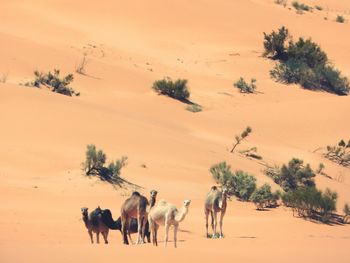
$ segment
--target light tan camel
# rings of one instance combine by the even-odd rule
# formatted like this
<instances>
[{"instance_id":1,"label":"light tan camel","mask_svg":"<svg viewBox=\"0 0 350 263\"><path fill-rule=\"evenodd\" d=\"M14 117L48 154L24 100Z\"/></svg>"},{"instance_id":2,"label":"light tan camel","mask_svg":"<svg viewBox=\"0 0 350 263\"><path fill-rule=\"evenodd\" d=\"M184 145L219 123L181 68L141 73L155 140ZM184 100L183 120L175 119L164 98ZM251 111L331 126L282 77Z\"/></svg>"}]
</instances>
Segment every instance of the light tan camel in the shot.
<instances>
[{"instance_id":1,"label":"light tan camel","mask_svg":"<svg viewBox=\"0 0 350 263\"><path fill-rule=\"evenodd\" d=\"M145 228L148 215L147 207L149 203L146 197L142 196L139 192L133 192L131 196L126 200L122 206L121 211L122 232L123 236L123 243L127 245L129 244L127 235L129 234L127 230L132 218L136 218L138 221L138 233L137 242L138 244L143 243L144 238L145 234Z\"/></svg>"},{"instance_id":2,"label":"light tan camel","mask_svg":"<svg viewBox=\"0 0 350 263\"><path fill-rule=\"evenodd\" d=\"M101 233L103 237L106 244L108 244L108 239L107 241L109 230L109 228L102 221L101 215L101 211L100 206L89 214L88 212L88 208L84 207L80 209L82 213L82 218L88 231L89 237L90 235L91 242L93 245L93 233L96 233L96 240L98 244L99 242L99 234Z\"/></svg>"},{"instance_id":3,"label":"light tan camel","mask_svg":"<svg viewBox=\"0 0 350 263\"><path fill-rule=\"evenodd\" d=\"M207 195L205 202L205 207L206 229L206 234L208 239L210 237L208 231L208 217L210 212L211 218L211 223L212 227L213 235L212 237L216 238L217 236L216 228L217 226L217 213L220 213L220 233L219 238L223 238L224 236L222 231L223 219L226 212L227 202L227 191L224 187L222 191L222 192L215 186L213 186L210 191Z\"/></svg>"},{"instance_id":4,"label":"light tan camel","mask_svg":"<svg viewBox=\"0 0 350 263\"><path fill-rule=\"evenodd\" d=\"M192 200L185 200L183 203L183 207L178 211L175 205L168 203L164 200L160 200L150 211L148 217L148 221L151 229L153 245L158 245L157 238L157 232L159 228L159 224L165 226L165 247L167 246L169 229L171 225L174 226L174 243L175 249L177 246L177 234L179 223L183 221L188 212L189 206Z\"/></svg>"}]
</instances>

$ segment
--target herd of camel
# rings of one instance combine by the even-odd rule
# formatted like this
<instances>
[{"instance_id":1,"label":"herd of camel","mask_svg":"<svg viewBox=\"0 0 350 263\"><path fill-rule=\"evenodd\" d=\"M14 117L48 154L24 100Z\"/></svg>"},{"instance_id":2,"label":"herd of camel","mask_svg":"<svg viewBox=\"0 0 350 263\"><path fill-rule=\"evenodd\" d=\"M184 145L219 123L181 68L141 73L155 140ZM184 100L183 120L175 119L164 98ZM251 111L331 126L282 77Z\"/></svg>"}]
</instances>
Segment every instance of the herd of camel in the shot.
<instances>
[{"instance_id":1,"label":"herd of camel","mask_svg":"<svg viewBox=\"0 0 350 263\"><path fill-rule=\"evenodd\" d=\"M93 233L95 233L97 243L99 243L99 234L101 233L106 244L108 243L108 234L110 229L122 231L123 239L123 244L129 245L128 237L133 244L131 234L136 233L138 234L136 243L139 244L145 243L145 237L149 244L152 235L152 244L158 246L157 237L157 233L160 225L165 227L165 247L167 246L169 229L172 225L174 230L174 246L177 247L177 234L179 223L184 220L188 212L191 200L184 200L183 205L179 210L176 206L164 200L156 201L158 191L152 190L150 193L150 201L138 192L133 192L131 196L124 202L121 208L121 215L117 220L113 220L112 214L109 209L102 209L99 207L89 213L86 207L81 208L82 214L82 218L88 231L90 239L93 244ZM206 234L207 238L211 237L215 237L223 238L222 226L227 204L227 191L224 189L220 190L217 186L212 186L206 197L204 207L206 223ZM213 233L210 237L208 230L208 223L209 213L211 216L211 224ZM220 217L219 221L220 227L220 232L218 235L216 230L217 226L217 214L220 213Z\"/></svg>"}]
</instances>

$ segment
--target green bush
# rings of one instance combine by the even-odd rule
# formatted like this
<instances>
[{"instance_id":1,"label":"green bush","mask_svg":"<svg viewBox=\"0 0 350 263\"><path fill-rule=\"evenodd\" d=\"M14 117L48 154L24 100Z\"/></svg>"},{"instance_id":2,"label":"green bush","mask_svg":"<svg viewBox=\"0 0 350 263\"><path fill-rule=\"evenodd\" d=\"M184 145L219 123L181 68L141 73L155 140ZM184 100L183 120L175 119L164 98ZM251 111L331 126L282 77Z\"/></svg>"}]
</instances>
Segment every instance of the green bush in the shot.
<instances>
[{"instance_id":1,"label":"green bush","mask_svg":"<svg viewBox=\"0 0 350 263\"><path fill-rule=\"evenodd\" d=\"M332 214L336 209L337 193L332 191L328 189L324 192L319 190L314 187L301 187L296 190L285 193L282 197L283 204L293 208L293 214L296 212L299 216L308 217L325 222L329 222Z\"/></svg>"},{"instance_id":2,"label":"green bush","mask_svg":"<svg viewBox=\"0 0 350 263\"><path fill-rule=\"evenodd\" d=\"M336 163L345 167L350 167L350 139L347 144L346 144L344 140L341 140L337 145L331 146L327 146L327 151L324 155L326 158Z\"/></svg>"},{"instance_id":3,"label":"green bush","mask_svg":"<svg viewBox=\"0 0 350 263\"><path fill-rule=\"evenodd\" d=\"M256 205L258 210L262 209L268 206L274 201L277 196L274 196L271 191L271 187L269 184L265 184L263 185L254 191L250 198L251 201Z\"/></svg>"},{"instance_id":4,"label":"green bush","mask_svg":"<svg viewBox=\"0 0 350 263\"><path fill-rule=\"evenodd\" d=\"M295 190L299 187L311 187L315 186L314 178L315 174L308 163L305 167L303 161L299 159L294 158L286 165L284 165L280 168L277 167L273 168L268 168L265 170L265 174L271 177L274 181L276 183L281 186L283 190L287 192L291 190Z\"/></svg>"},{"instance_id":5,"label":"green bush","mask_svg":"<svg viewBox=\"0 0 350 263\"><path fill-rule=\"evenodd\" d=\"M324 10L323 9L323 7L319 5L315 5L315 9L319 10L320 11Z\"/></svg>"},{"instance_id":6,"label":"green bush","mask_svg":"<svg viewBox=\"0 0 350 263\"><path fill-rule=\"evenodd\" d=\"M127 157L123 156L120 160L116 160L115 162L111 162L108 166L105 166L107 157L105 153L101 150L97 150L95 145L87 145L86 157L86 161L82 163L82 169L87 176L98 176L102 180L107 181L111 183L115 183L120 184L123 180L120 178L121 170L127 163Z\"/></svg>"},{"instance_id":7,"label":"green bush","mask_svg":"<svg viewBox=\"0 0 350 263\"><path fill-rule=\"evenodd\" d=\"M251 83L250 84L245 81L241 76L240 79L236 82L234 83L234 87L235 87L239 89L241 93L254 93L256 89L256 79L251 79Z\"/></svg>"},{"instance_id":8,"label":"green bush","mask_svg":"<svg viewBox=\"0 0 350 263\"><path fill-rule=\"evenodd\" d=\"M285 57L286 50L286 46L285 42L288 40L289 36L289 31L285 27L281 27L278 31L279 32L272 31L272 33L268 34L267 35L264 31L264 46L265 50L263 55L266 57L270 57L274 59L281 59Z\"/></svg>"},{"instance_id":9,"label":"green bush","mask_svg":"<svg viewBox=\"0 0 350 263\"><path fill-rule=\"evenodd\" d=\"M62 78L60 78L60 71L56 69L55 68L52 74L50 71L47 74L37 71L34 72L35 77L34 81L30 83L26 83L25 85L30 86L34 86L39 88L43 86L50 89L52 91L56 93L58 93L69 96L73 96L74 95L78 96L81 94L77 92L75 92L71 87L67 86L73 81L74 77L72 74L70 74Z\"/></svg>"},{"instance_id":10,"label":"green bush","mask_svg":"<svg viewBox=\"0 0 350 263\"><path fill-rule=\"evenodd\" d=\"M169 78L167 77L163 79L155 81L153 84L152 88L159 94L165 95L178 100L183 101L187 101L190 95L190 93L187 86L187 80L183 79L179 79L175 81L173 81Z\"/></svg>"},{"instance_id":11,"label":"green bush","mask_svg":"<svg viewBox=\"0 0 350 263\"><path fill-rule=\"evenodd\" d=\"M345 18L341 15L337 15L336 22L340 23L344 23L345 22Z\"/></svg>"},{"instance_id":12,"label":"green bush","mask_svg":"<svg viewBox=\"0 0 350 263\"><path fill-rule=\"evenodd\" d=\"M307 11L311 11L312 9L313 8L309 6L302 3L299 3L298 1L294 1L293 0L292 5L296 10L300 12Z\"/></svg>"},{"instance_id":13,"label":"green bush","mask_svg":"<svg viewBox=\"0 0 350 263\"><path fill-rule=\"evenodd\" d=\"M223 187L225 187L230 195L234 195L242 200L247 201L256 188L256 178L248 173L241 171L237 171L234 173L231 172L231 168L226 162L222 162L211 166L210 171L215 182L219 184Z\"/></svg>"},{"instance_id":14,"label":"green bush","mask_svg":"<svg viewBox=\"0 0 350 263\"><path fill-rule=\"evenodd\" d=\"M270 35L264 34L264 38L265 56L272 56L273 59L278 59L279 61L271 71L270 70L271 77L277 81L288 84L292 83L299 84L304 88L316 90L322 90L340 95L348 95L350 88L349 80L346 77L342 76L340 71L334 68L334 66L330 63L326 54L319 46L310 39L299 38L298 42L289 41L288 45L285 43L288 35L288 30L283 27L279 29L280 34L273 31ZM278 43L278 51L273 43Z\"/></svg>"}]
</instances>

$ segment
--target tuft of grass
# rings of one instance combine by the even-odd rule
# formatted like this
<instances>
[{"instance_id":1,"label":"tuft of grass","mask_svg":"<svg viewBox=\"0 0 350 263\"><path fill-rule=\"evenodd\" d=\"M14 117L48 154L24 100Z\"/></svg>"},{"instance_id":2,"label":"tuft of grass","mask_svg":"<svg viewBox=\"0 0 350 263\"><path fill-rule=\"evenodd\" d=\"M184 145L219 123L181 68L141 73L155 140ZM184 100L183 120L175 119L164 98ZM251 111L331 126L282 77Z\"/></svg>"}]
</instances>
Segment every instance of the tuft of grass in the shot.
<instances>
[{"instance_id":1,"label":"tuft of grass","mask_svg":"<svg viewBox=\"0 0 350 263\"><path fill-rule=\"evenodd\" d=\"M239 89L241 93L254 93L257 87L256 84L256 79L254 78L252 78L250 84L245 81L241 76L240 79L232 85L235 87Z\"/></svg>"},{"instance_id":2,"label":"tuft of grass","mask_svg":"<svg viewBox=\"0 0 350 263\"><path fill-rule=\"evenodd\" d=\"M311 11L312 9L313 8L305 4L301 3L297 2L299 1L294 1L293 0L292 5L297 11L297 12L301 14L302 13L304 12L302 11Z\"/></svg>"},{"instance_id":3,"label":"tuft of grass","mask_svg":"<svg viewBox=\"0 0 350 263\"><path fill-rule=\"evenodd\" d=\"M323 7L319 5L315 5L314 9L315 8L317 10L322 11L323 9Z\"/></svg>"},{"instance_id":4,"label":"tuft of grass","mask_svg":"<svg viewBox=\"0 0 350 263\"><path fill-rule=\"evenodd\" d=\"M200 112L202 111L202 107L200 105L196 104L192 104L188 106L187 105L186 110L187 110L194 113Z\"/></svg>"},{"instance_id":5,"label":"tuft of grass","mask_svg":"<svg viewBox=\"0 0 350 263\"><path fill-rule=\"evenodd\" d=\"M279 5L281 5L285 7L287 6L288 1L286 0L275 0L275 3Z\"/></svg>"},{"instance_id":6,"label":"tuft of grass","mask_svg":"<svg viewBox=\"0 0 350 263\"><path fill-rule=\"evenodd\" d=\"M341 15L337 15L336 22L340 23L344 23L345 22L345 18Z\"/></svg>"}]
</instances>

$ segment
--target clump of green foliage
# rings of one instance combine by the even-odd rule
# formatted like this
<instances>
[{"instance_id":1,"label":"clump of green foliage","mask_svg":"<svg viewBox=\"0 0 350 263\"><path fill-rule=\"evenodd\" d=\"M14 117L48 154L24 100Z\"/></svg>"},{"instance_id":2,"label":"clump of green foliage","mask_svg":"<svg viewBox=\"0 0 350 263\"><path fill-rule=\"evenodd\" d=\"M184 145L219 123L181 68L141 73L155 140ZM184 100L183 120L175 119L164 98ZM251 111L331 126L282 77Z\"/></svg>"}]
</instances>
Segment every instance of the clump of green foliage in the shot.
<instances>
[{"instance_id":1,"label":"clump of green foliage","mask_svg":"<svg viewBox=\"0 0 350 263\"><path fill-rule=\"evenodd\" d=\"M297 1L293 1L292 4L292 6L296 9L298 13L302 13L304 11L311 11L312 9L313 8L305 4L301 3L300 3Z\"/></svg>"},{"instance_id":2,"label":"clump of green foliage","mask_svg":"<svg viewBox=\"0 0 350 263\"><path fill-rule=\"evenodd\" d=\"M340 140L337 145L331 146L327 146L327 151L324 155L326 158L336 163L345 167L349 167L350 165L350 139L346 144L344 140Z\"/></svg>"},{"instance_id":3,"label":"clump of green foliage","mask_svg":"<svg viewBox=\"0 0 350 263\"><path fill-rule=\"evenodd\" d=\"M280 168L277 167L273 168L270 167L265 170L265 174L271 177L274 181L276 183L281 186L283 190L287 192L289 191L293 191L300 187L314 187L315 185L314 178L315 174L308 163L305 167L302 160L296 158L292 158L287 165L284 165Z\"/></svg>"},{"instance_id":4,"label":"clump of green foliage","mask_svg":"<svg viewBox=\"0 0 350 263\"><path fill-rule=\"evenodd\" d=\"M344 214L343 219L343 223L347 223L348 221L349 216L350 218L350 207L348 203L347 202L344 206L343 210Z\"/></svg>"},{"instance_id":5,"label":"clump of green foliage","mask_svg":"<svg viewBox=\"0 0 350 263\"><path fill-rule=\"evenodd\" d=\"M164 78L165 79L155 81L153 84L152 88L159 94L165 95L178 100L182 101L187 102L190 96L190 93L187 86L187 80L183 79L178 79L174 81L168 77Z\"/></svg>"},{"instance_id":6,"label":"clump of green foliage","mask_svg":"<svg viewBox=\"0 0 350 263\"><path fill-rule=\"evenodd\" d=\"M323 7L319 5L315 5L315 9L321 11L323 10Z\"/></svg>"},{"instance_id":7,"label":"clump of green foliage","mask_svg":"<svg viewBox=\"0 0 350 263\"><path fill-rule=\"evenodd\" d=\"M344 23L345 22L345 18L341 15L337 15L336 22L340 23Z\"/></svg>"},{"instance_id":8,"label":"clump of green foliage","mask_svg":"<svg viewBox=\"0 0 350 263\"><path fill-rule=\"evenodd\" d=\"M202 107L200 105L196 104L192 104L188 106L187 105L186 110L190 111L194 113L200 112L202 111Z\"/></svg>"},{"instance_id":9,"label":"clump of green foliage","mask_svg":"<svg viewBox=\"0 0 350 263\"><path fill-rule=\"evenodd\" d=\"M244 201L248 201L251 195L256 189L256 179L254 176L242 171L231 172L231 167L224 162L222 162L211 166L210 171L215 182L226 188L229 194L237 196L240 199Z\"/></svg>"},{"instance_id":10,"label":"clump of green foliage","mask_svg":"<svg viewBox=\"0 0 350 263\"><path fill-rule=\"evenodd\" d=\"M299 38L298 42L294 42L289 35L288 31L285 27L281 27L277 32L273 31L269 34L264 33L264 47L265 49L264 56L279 60L275 67L270 71L271 77L277 81L288 84L300 84L302 87L313 90L322 90L340 95L348 95L350 89L350 85L348 79L340 74L342 73L334 67L330 62L325 52L315 43L310 39ZM288 43L286 43L288 39L290 39Z\"/></svg>"},{"instance_id":11,"label":"clump of green foliage","mask_svg":"<svg viewBox=\"0 0 350 263\"><path fill-rule=\"evenodd\" d=\"M248 126L247 126L245 130L239 135L236 135L235 138L235 143L234 143L230 152L233 153L236 147L246 138L247 138L252 131L252 128Z\"/></svg>"},{"instance_id":12,"label":"clump of green foliage","mask_svg":"<svg viewBox=\"0 0 350 263\"><path fill-rule=\"evenodd\" d=\"M273 207L277 206L277 201L278 201L280 197L280 193L281 192L277 191L274 193L272 193L270 184L265 184L255 190L251 196L250 199L256 206L258 210L261 210L267 207Z\"/></svg>"},{"instance_id":13,"label":"clump of green foliage","mask_svg":"<svg viewBox=\"0 0 350 263\"><path fill-rule=\"evenodd\" d=\"M60 74L60 70L54 69L53 74L49 71L48 73L44 73L37 71L34 72L35 78L36 79L32 82L27 83L24 85L29 86L34 86L39 88L44 87L48 88L53 92L58 93L69 96L73 96L74 95L79 97L80 93L73 90L69 85L73 80L74 78L73 74L69 74L61 79Z\"/></svg>"},{"instance_id":14,"label":"clump of green foliage","mask_svg":"<svg viewBox=\"0 0 350 263\"><path fill-rule=\"evenodd\" d=\"M82 169L87 176L98 176L101 180L106 181L110 183L120 185L124 180L120 176L122 168L127 165L127 157L122 155L121 159L114 161L116 162L110 162L106 167L106 162L107 158L106 154L101 150L97 150L95 145L92 144L87 146L86 155L86 160L82 164Z\"/></svg>"},{"instance_id":15,"label":"clump of green foliage","mask_svg":"<svg viewBox=\"0 0 350 263\"><path fill-rule=\"evenodd\" d=\"M241 76L240 79L236 82L234 83L234 87L238 88L239 89L241 93L253 93L255 92L257 87L256 84L256 79L252 78L250 84L245 81Z\"/></svg>"},{"instance_id":16,"label":"clump of green foliage","mask_svg":"<svg viewBox=\"0 0 350 263\"><path fill-rule=\"evenodd\" d=\"M291 207L293 210L293 214L296 213L300 216L312 218L324 222L329 222L332 214L336 209L337 193L332 191L328 189L324 192L319 190L314 187L301 187L293 191L289 191L282 196L282 200L285 205Z\"/></svg>"}]
</instances>

